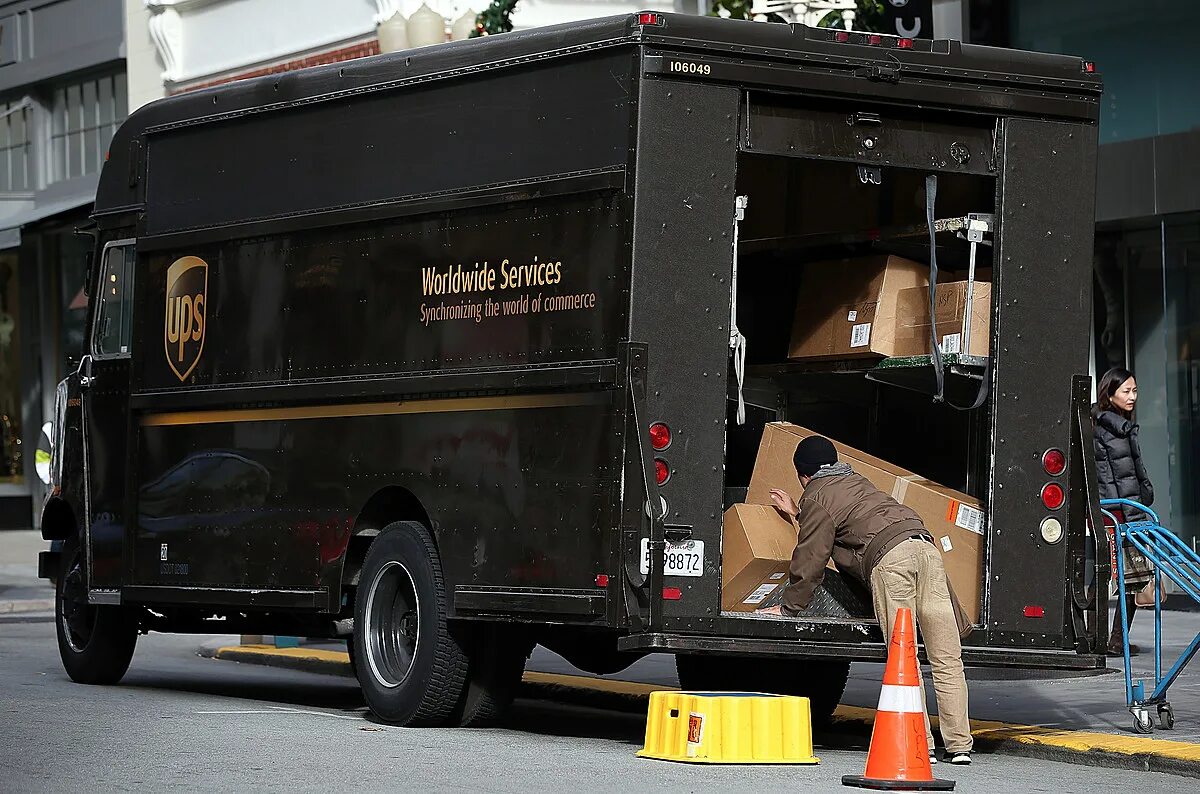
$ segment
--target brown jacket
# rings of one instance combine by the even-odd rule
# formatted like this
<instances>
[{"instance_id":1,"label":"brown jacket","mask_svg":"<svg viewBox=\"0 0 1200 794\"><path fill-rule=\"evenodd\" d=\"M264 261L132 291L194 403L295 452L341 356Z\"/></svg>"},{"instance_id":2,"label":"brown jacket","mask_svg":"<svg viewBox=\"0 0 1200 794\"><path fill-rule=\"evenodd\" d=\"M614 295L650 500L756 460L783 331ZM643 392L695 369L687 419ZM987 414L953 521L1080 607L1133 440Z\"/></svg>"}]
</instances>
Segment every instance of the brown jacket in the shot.
<instances>
[{"instance_id":1,"label":"brown jacket","mask_svg":"<svg viewBox=\"0 0 1200 794\"><path fill-rule=\"evenodd\" d=\"M852 473L812 479L798 504L801 513L793 521L797 529L797 544L789 567L789 582L783 594L782 613L792 617L809 605L815 589L822 583L827 562L832 558L841 572L853 575L869 588L871 570L885 554L905 539L916 536L932 539L917 514L878 489L864 477Z\"/></svg>"}]
</instances>

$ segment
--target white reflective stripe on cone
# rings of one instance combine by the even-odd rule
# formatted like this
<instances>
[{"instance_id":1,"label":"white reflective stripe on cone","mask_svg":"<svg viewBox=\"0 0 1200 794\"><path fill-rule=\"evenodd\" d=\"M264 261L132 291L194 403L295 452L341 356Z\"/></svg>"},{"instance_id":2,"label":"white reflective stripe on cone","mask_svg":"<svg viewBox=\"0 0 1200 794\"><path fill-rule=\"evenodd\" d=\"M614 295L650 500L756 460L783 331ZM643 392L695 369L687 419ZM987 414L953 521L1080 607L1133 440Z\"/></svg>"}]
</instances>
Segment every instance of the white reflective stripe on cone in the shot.
<instances>
[{"instance_id":1,"label":"white reflective stripe on cone","mask_svg":"<svg viewBox=\"0 0 1200 794\"><path fill-rule=\"evenodd\" d=\"M924 709L922 704L920 688L916 686L904 686L883 684L877 710L898 713L923 713Z\"/></svg>"}]
</instances>

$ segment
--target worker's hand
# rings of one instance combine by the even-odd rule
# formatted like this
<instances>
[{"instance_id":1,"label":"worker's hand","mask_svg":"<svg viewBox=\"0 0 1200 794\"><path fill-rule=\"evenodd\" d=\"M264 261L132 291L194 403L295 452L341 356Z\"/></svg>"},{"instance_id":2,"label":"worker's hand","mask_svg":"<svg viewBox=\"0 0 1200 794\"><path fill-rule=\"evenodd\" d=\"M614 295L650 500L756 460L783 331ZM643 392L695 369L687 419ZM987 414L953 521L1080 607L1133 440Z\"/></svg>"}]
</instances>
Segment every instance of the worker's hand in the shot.
<instances>
[{"instance_id":1,"label":"worker's hand","mask_svg":"<svg viewBox=\"0 0 1200 794\"><path fill-rule=\"evenodd\" d=\"M781 606L777 605L769 607L755 610L755 614L762 615L770 615L782 617Z\"/></svg>"},{"instance_id":2,"label":"worker's hand","mask_svg":"<svg viewBox=\"0 0 1200 794\"><path fill-rule=\"evenodd\" d=\"M798 508L792 496L786 492L780 489L770 489L770 495L773 503L776 508L787 517L793 518L798 515Z\"/></svg>"}]
</instances>

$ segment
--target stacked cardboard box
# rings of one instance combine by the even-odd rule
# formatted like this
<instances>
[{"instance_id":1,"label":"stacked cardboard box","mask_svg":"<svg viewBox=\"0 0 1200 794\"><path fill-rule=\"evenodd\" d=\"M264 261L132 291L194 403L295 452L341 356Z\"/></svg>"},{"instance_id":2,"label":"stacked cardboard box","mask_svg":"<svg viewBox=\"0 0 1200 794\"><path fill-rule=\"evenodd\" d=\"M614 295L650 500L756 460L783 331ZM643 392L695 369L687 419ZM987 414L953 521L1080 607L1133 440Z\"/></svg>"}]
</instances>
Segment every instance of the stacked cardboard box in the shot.
<instances>
[{"instance_id":1,"label":"stacked cardboard box","mask_svg":"<svg viewBox=\"0 0 1200 794\"><path fill-rule=\"evenodd\" d=\"M928 286L929 266L896 256L877 256L807 264L801 279L788 358L809 360L893 356L898 309L897 301L901 290Z\"/></svg>"},{"instance_id":2,"label":"stacked cardboard box","mask_svg":"<svg viewBox=\"0 0 1200 794\"><path fill-rule=\"evenodd\" d=\"M989 356L990 336L991 283L976 281L970 291L966 281L938 283L934 297L934 317L943 353L967 353L977 356ZM893 356L928 355L931 351L932 332L928 286L921 288L904 289L898 292ZM965 323L968 295L971 296L971 326L967 337Z\"/></svg>"},{"instance_id":3,"label":"stacked cardboard box","mask_svg":"<svg viewBox=\"0 0 1200 794\"><path fill-rule=\"evenodd\" d=\"M799 441L815 432L789 423L769 423L764 430L745 505L734 505L726 514L723 554L723 587L722 608L727 611L750 611L777 597L777 589L763 590L770 583L785 584L787 567L795 542L794 528L771 507L770 488L779 488L799 497L802 491L791 459ZM952 587L973 623L978 624L980 618L985 538L984 519L977 500L835 441L840 460L850 464L856 472L919 514L940 548Z\"/></svg>"}]
</instances>

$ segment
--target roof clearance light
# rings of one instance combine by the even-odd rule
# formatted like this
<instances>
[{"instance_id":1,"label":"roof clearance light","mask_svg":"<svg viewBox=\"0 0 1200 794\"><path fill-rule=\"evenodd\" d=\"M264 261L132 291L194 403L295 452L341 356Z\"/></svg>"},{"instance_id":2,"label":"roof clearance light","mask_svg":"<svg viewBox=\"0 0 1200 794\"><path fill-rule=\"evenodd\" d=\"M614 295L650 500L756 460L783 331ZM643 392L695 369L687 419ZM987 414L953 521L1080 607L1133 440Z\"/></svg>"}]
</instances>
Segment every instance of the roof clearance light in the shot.
<instances>
[{"instance_id":1,"label":"roof clearance light","mask_svg":"<svg viewBox=\"0 0 1200 794\"><path fill-rule=\"evenodd\" d=\"M652 448L656 451L664 450L670 446L672 439L671 431L665 423L657 422L650 426L649 432Z\"/></svg>"},{"instance_id":2,"label":"roof clearance light","mask_svg":"<svg viewBox=\"0 0 1200 794\"><path fill-rule=\"evenodd\" d=\"M834 35L835 41L843 43L848 42L850 38L849 32L845 31L837 31Z\"/></svg>"},{"instance_id":3,"label":"roof clearance light","mask_svg":"<svg viewBox=\"0 0 1200 794\"><path fill-rule=\"evenodd\" d=\"M910 38L900 38L897 42L896 46L901 49L914 49L914 40Z\"/></svg>"},{"instance_id":4,"label":"roof clearance light","mask_svg":"<svg viewBox=\"0 0 1200 794\"><path fill-rule=\"evenodd\" d=\"M1061 508L1065 502L1065 493L1061 485L1052 482L1045 485L1041 491L1041 499L1047 510L1057 510Z\"/></svg>"},{"instance_id":5,"label":"roof clearance light","mask_svg":"<svg viewBox=\"0 0 1200 794\"><path fill-rule=\"evenodd\" d=\"M642 25L659 25L663 23L660 17L657 13L649 12L640 12L637 16L637 24Z\"/></svg>"},{"instance_id":6,"label":"roof clearance light","mask_svg":"<svg viewBox=\"0 0 1200 794\"><path fill-rule=\"evenodd\" d=\"M869 34L866 43L869 45L876 46L881 44L883 40L882 36L878 34Z\"/></svg>"},{"instance_id":7,"label":"roof clearance light","mask_svg":"<svg viewBox=\"0 0 1200 794\"><path fill-rule=\"evenodd\" d=\"M1095 62L1089 61L1083 61L1083 70L1085 73L1092 74L1096 72L1097 68Z\"/></svg>"},{"instance_id":8,"label":"roof clearance light","mask_svg":"<svg viewBox=\"0 0 1200 794\"><path fill-rule=\"evenodd\" d=\"M1064 473L1066 469L1066 459L1064 454L1060 449L1052 448L1045 451L1042 457L1042 463L1046 473L1052 476L1058 476Z\"/></svg>"}]
</instances>

